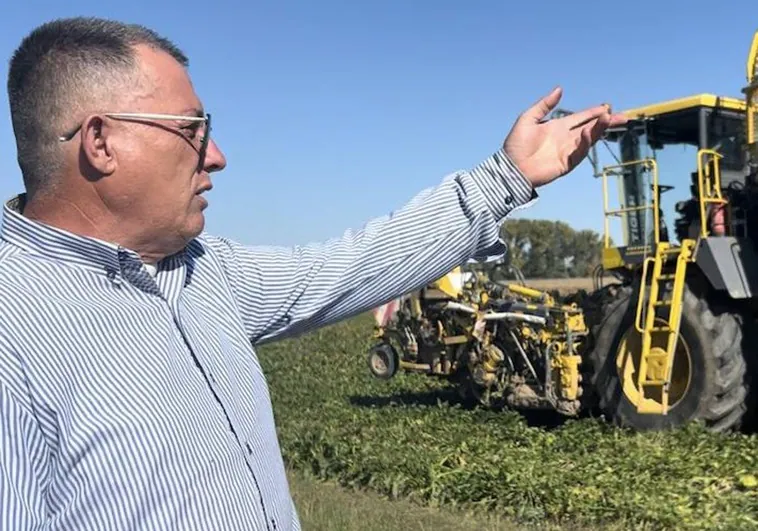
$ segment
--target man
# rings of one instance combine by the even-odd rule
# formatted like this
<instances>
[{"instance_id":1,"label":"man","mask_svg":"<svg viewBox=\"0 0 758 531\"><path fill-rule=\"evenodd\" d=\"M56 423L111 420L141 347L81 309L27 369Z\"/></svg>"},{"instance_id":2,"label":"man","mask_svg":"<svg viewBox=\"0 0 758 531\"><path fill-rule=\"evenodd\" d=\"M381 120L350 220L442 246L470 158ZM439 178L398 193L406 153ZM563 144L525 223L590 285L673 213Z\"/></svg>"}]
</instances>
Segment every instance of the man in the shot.
<instances>
[{"instance_id":1,"label":"man","mask_svg":"<svg viewBox=\"0 0 758 531\"><path fill-rule=\"evenodd\" d=\"M559 120L542 122L561 97L557 89L521 116L500 149L474 169L448 175L436 188L424 191L391 216L372 220L362 229L319 246L286 249L249 247L204 233L205 192L211 188L210 174L224 168L226 160L210 135L210 122L186 72L187 59L172 43L141 27L94 19L64 19L40 26L24 39L11 61L8 83L12 122L26 192L6 203L0 233L0 442L0 523L3 529L299 530L278 445L267 385L252 345L308 331L363 312L421 286L471 258L504 252L497 231L504 217L536 196L534 190L571 171L608 127L624 120L601 105Z\"/></svg>"}]
</instances>

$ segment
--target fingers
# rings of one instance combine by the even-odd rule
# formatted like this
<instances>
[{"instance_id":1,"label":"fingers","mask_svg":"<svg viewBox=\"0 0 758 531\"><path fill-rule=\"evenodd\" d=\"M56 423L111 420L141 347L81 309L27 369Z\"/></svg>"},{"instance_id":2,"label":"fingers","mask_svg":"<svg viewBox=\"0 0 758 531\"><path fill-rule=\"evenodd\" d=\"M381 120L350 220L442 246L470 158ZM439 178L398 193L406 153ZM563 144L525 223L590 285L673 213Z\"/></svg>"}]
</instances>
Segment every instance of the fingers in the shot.
<instances>
[{"instance_id":1,"label":"fingers","mask_svg":"<svg viewBox=\"0 0 758 531\"><path fill-rule=\"evenodd\" d=\"M607 113L602 113L595 117L591 118L578 126L574 127L579 134L581 139L586 139L592 144L596 143L604 134L609 127L613 127L621 125L627 121L627 118L622 114L611 115ZM580 140L577 138L577 142Z\"/></svg>"},{"instance_id":2,"label":"fingers","mask_svg":"<svg viewBox=\"0 0 758 531\"><path fill-rule=\"evenodd\" d=\"M569 170L572 169L582 162L589 152L590 148L601 138L611 123L611 115L607 113L603 113L592 122L585 125L576 131L578 134L575 140L574 147L568 157L568 164Z\"/></svg>"},{"instance_id":3,"label":"fingers","mask_svg":"<svg viewBox=\"0 0 758 531\"><path fill-rule=\"evenodd\" d=\"M544 119L548 114L558 103L562 95L562 90L560 87L556 87L546 96L542 98L535 104L524 112L522 116L531 122L536 123Z\"/></svg>"},{"instance_id":4,"label":"fingers","mask_svg":"<svg viewBox=\"0 0 758 531\"><path fill-rule=\"evenodd\" d=\"M589 131L589 140L591 144L596 143L604 134L606 129L610 126L611 122L611 114L605 113L600 115L594 123L586 127Z\"/></svg>"},{"instance_id":5,"label":"fingers","mask_svg":"<svg viewBox=\"0 0 758 531\"><path fill-rule=\"evenodd\" d=\"M603 115L608 115L610 111L610 105L606 104L602 104L572 114L562 118L569 126L570 129L575 129L586 125Z\"/></svg>"},{"instance_id":6,"label":"fingers","mask_svg":"<svg viewBox=\"0 0 758 531\"><path fill-rule=\"evenodd\" d=\"M588 125L600 116L608 116L609 118L608 128L616 127L627 123L629 119L625 114L621 113L613 114L602 113L595 116L590 115L587 119L581 120L575 120L570 127L571 130ZM575 115L571 115L572 118Z\"/></svg>"},{"instance_id":7,"label":"fingers","mask_svg":"<svg viewBox=\"0 0 758 531\"><path fill-rule=\"evenodd\" d=\"M584 149L586 154L593 145L604 135L605 131L611 123L611 119L609 114L605 113L600 115L594 122L586 125L581 130L581 141L580 145L582 149Z\"/></svg>"},{"instance_id":8,"label":"fingers","mask_svg":"<svg viewBox=\"0 0 758 531\"><path fill-rule=\"evenodd\" d=\"M610 117L610 122L609 127L615 127L626 124L628 120L628 118L625 114L621 113L617 113Z\"/></svg>"}]
</instances>

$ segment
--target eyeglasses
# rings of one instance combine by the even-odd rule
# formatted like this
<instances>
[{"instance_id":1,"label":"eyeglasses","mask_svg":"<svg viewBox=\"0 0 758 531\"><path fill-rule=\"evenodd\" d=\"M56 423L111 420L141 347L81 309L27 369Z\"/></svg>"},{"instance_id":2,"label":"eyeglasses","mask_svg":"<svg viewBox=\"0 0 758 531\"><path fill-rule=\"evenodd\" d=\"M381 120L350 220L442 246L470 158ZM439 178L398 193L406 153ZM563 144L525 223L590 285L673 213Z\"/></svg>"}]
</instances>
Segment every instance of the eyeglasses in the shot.
<instances>
[{"instance_id":1,"label":"eyeglasses","mask_svg":"<svg viewBox=\"0 0 758 531\"><path fill-rule=\"evenodd\" d=\"M165 120L189 122L205 122L204 132L198 152L199 157L198 164L198 172L203 170L211 128L211 116L209 113L204 116L174 115L170 114L140 113L105 113L104 115L113 119L136 120ZM75 129L59 137L59 142L66 142L71 140L81 128L81 123Z\"/></svg>"}]
</instances>

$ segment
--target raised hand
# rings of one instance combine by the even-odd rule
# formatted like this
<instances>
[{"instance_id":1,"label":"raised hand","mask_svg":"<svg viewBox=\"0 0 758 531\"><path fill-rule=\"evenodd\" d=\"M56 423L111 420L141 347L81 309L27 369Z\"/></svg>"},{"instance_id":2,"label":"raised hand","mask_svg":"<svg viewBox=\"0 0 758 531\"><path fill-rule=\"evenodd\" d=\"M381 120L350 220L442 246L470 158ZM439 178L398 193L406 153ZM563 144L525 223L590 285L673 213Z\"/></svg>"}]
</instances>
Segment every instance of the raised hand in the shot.
<instances>
[{"instance_id":1,"label":"raised hand","mask_svg":"<svg viewBox=\"0 0 758 531\"><path fill-rule=\"evenodd\" d=\"M557 119L543 121L549 112L559 103L563 91L559 86L522 114L515 123L503 145L505 151L535 187L542 186L570 172L586 157L590 149L604 134L607 129L624 123L628 119L622 114L611 114L609 105L600 105Z\"/></svg>"}]
</instances>

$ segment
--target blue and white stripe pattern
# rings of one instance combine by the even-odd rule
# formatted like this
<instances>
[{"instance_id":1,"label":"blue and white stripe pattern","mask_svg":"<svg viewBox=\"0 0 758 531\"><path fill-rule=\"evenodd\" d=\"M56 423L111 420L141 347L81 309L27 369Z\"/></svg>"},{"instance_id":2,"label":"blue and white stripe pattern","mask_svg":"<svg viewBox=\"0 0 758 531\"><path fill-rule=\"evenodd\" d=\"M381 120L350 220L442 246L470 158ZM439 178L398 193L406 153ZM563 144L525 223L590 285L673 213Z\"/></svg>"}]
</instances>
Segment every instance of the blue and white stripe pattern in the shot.
<instances>
[{"instance_id":1,"label":"blue and white stripe pattern","mask_svg":"<svg viewBox=\"0 0 758 531\"><path fill-rule=\"evenodd\" d=\"M3 530L295 530L301 528L290 495L277 439L267 385L253 345L314 329L363 312L429 282L472 257L504 252L497 232L502 218L537 195L501 149L471 171L450 174L437 187L424 191L392 215L373 220L362 229L319 245L288 249L248 247L204 233L178 255L166 258L152 274L133 251L33 222L20 214L21 196L6 203L0 233L0 421L0 524Z\"/></svg>"}]
</instances>

